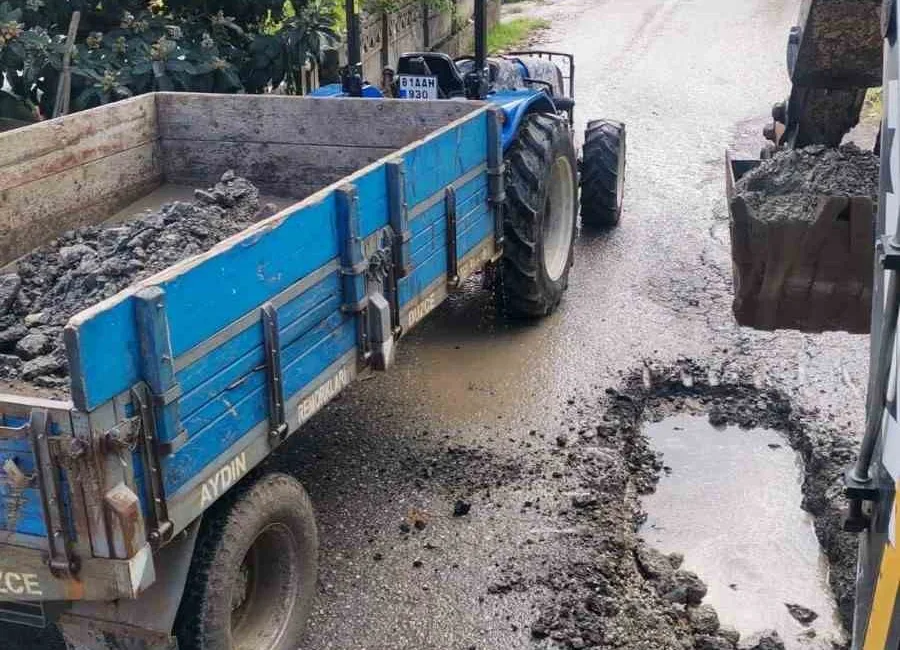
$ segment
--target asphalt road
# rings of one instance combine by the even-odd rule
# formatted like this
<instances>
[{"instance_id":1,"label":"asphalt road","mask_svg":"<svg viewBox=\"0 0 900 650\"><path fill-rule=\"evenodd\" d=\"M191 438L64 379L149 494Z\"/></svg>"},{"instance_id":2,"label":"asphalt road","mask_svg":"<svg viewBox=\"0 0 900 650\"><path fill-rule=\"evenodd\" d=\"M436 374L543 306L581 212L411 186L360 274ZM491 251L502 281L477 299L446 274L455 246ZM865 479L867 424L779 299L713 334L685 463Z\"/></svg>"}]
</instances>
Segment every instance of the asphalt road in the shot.
<instances>
[{"instance_id":1,"label":"asphalt road","mask_svg":"<svg viewBox=\"0 0 900 650\"><path fill-rule=\"evenodd\" d=\"M567 434L572 404L618 383L622 374L649 362L666 364L690 357L727 373L732 368L754 368L759 385L784 389L800 404L821 410L820 418L852 429L861 423L868 339L839 334L760 333L737 328L730 315L730 268L723 157L728 147L753 155L761 146L760 130L773 102L785 96L784 44L800 0L550 0L540 5L522 4L524 11L553 21L540 46L575 53L578 130L590 118L615 118L627 122L629 148L624 216L620 227L606 234L581 233L569 290L557 314L535 325L509 324L497 317L491 297L475 283L451 299L402 343L395 369L353 386L294 438L278 462L302 479L317 509L322 545L319 593L302 650L498 650L530 647L532 624L548 587L534 577L572 547L571 530L549 527L545 513L560 508L560 496L548 488L564 460L554 449L556 436ZM452 517L457 498L473 505L468 516Z\"/></svg>"},{"instance_id":2,"label":"asphalt road","mask_svg":"<svg viewBox=\"0 0 900 650\"><path fill-rule=\"evenodd\" d=\"M446 649L527 647L541 587L489 594L511 564L526 575L566 549L562 533L540 529L541 519L523 503L541 499L543 482L499 480L508 468L545 463L530 431L551 439L560 431L569 400L617 384L620 374L648 362L670 363L689 356L721 369L752 366L759 385L783 388L801 405L821 409L821 419L858 430L866 378L867 338L838 334L761 333L737 328L730 316L730 266L724 173L726 148L753 155L763 143L759 134L773 102L787 95L783 51L800 2L791 0L552 0L538 5L522 4L524 12L553 21L539 46L575 53L578 130L590 118L615 118L627 122L629 149L624 217L619 228L607 234L580 233L571 286L557 315L534 326L510 325L497 318L488 295L474 285L440 309L403 343L396 369L353 388L300 436L292 451L318 510L324 547L318 600L303 649ZM447 445L483 446L491 459L470 464L475 482L488 482L497 463L497 487L463 519L450 517L456 496L470 489L464 461L458 471L430 474L421 467L445 455ZM411 509L428 513L429 523L421 533L402 534L398 526Z\"/></svg>"}]
</instances>

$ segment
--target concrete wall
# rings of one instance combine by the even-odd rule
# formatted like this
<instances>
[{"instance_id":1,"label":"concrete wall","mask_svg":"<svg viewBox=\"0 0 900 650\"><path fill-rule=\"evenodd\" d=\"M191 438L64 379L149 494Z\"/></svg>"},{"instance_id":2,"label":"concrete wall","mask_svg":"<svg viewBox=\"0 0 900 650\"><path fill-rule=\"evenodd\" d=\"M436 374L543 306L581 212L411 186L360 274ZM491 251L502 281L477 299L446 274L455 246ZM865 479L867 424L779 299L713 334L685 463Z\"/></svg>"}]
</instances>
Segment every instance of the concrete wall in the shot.
<instances>
[{"instance_id":1,"label":"concrete wall","mask_svg":"<svg viewBox=\"0 0 900 650\"><path fill-rule=\"evenodd\" d=\"M396 11L386 14L365 15L362 19L362 47L363 75L366 80L376 85L380 85L382 69L386 66L395 67L399 56L402 52L432 50L443 51L454 57L469 53L473 36L474 0L455 0L448 10L438 11L419 0L412 0ZM488 0L488 26L494 25L499 19L500 0ZM322 84L333 79L336 65L332 65L322 76ZM340 51L340 63L346 62L346 47Z\"/></svg>"}]
</instances>

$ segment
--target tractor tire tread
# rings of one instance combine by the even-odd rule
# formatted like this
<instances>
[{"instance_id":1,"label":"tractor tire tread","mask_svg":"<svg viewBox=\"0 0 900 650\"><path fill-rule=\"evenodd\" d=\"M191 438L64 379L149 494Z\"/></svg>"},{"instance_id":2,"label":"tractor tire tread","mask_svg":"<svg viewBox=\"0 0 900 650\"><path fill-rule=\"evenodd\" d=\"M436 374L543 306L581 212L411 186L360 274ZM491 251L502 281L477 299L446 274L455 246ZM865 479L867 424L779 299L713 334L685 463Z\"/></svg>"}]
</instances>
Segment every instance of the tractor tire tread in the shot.
<instances>
[{"instance_id":1,"label":"tractor tire tread","mask_svg":"<svg viewBox=\"0 0 900 650\"><path fill-rule=\"evenodd\" d=\"M585 225L600 227L611 227L617 225L621 217L620 174L620 156L624 156L624 144L625 132L624 125L618 122L603 120L594 120L589 122L585 134L581 179L581 210L582 220Z\"/></svg>"},{"instance_id":2,"label":"tractor tire tread","mask_svg":"<svg viewBox=\"0 0 900 650\"><path fill-rule=\"evenodd\" d=\"M541 232L545 198L553 161L560 155L567 156L574 168L574 150L566 123L556 116L538 113L527 115L520 127L518 136L506 158L507 175L504 226L504 255L502 260L500 290L503 308L507 315L513 318L533 318L545 316L556 308L568 283L568 275L571 264L571 252L562 276L557 282L550 282L542 269L542 248L537 239Z\"/></svg>"}]
</instances>

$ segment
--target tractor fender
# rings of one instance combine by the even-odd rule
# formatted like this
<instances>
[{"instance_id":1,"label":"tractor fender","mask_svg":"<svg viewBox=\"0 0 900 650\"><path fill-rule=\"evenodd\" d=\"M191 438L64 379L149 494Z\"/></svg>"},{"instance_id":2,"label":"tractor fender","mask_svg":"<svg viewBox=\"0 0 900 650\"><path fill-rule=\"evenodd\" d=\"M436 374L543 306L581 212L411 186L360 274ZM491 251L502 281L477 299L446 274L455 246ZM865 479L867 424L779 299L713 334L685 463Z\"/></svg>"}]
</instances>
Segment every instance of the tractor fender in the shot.
<instances>
[{"instance_id":1,"label":"tractor fender","mask_svg":"<svg viewBox=\"0 0 900 650\"><path fill-rule=\"evenodd\" d=\"M510 90L506 91L499 91L488 96L488 101L500 107L503 113L503 123L501 135L504 153L515 140L525 116L535 112L557 114L558 110L552 99L546 93L532 90Z\"/></svg>"}]
</instances>

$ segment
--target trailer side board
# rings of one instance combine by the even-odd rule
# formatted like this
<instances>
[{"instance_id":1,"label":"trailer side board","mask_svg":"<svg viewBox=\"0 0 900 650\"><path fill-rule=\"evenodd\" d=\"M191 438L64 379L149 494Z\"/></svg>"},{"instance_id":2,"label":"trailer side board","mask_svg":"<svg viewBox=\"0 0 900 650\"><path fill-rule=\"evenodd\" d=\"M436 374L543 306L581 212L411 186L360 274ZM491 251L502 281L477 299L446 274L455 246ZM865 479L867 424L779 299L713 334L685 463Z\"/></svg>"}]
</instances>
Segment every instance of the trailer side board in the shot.
<instances>
[{"instance_id":1,"label":"trailer side board","mask_svg":"<svg viewBox=\"0 0 900 650\"><path fill-rule=\"evenodd\" d=\"M212 248L209 252L186 261L75 317L67 329L67 345L73 370L73 400L79 409L92 411L142 381L149 383L159 373L148 356L146 328L164 324L174 382L158 401L166 404L167 417L157 417L157 437L168 449L162 460L164 486L176 530L183 528L271 451L280 440L272 434L278 422L270 406L263 310L274 319L287 430L294 431L354 378L365 365L360 349L358 320L344 280L351 271L340 252L347 244L368 251L386 236L397 206L394 197L401 193L407 216L409 265L398 286L400 321L393 325L410 328L445 296L448 284L476 269L494 254L495 212L488 195L489 152L498 134L490 125L496 115L485 106L466 104L470 110L461 118ZM356 195L360 237L343 243L351 210L342 196ZM158 288L159 301L136 311L137 295ZM397 187L391 167L403 167L402 187ZM455 233L455 241L448 247L449 233Z\"/></svg>"}]
</instances>

